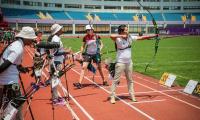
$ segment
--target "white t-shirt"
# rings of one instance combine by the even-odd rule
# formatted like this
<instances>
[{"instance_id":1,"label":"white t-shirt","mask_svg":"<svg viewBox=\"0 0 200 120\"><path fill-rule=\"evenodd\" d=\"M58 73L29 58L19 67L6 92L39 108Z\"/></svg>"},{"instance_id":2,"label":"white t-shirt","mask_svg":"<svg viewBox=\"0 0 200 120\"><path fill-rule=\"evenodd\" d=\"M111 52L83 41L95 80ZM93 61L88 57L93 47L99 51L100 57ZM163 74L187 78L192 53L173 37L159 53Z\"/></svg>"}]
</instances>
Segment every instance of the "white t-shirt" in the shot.
<instances>
[{"instance_id":1,"label":"white t-shirt","mask_svg":"<svg viewBox=\"0 0 200 120\"><path fill-rule=\"evenodd\" d=\"M131 55L131 48L126 48L132 44L132 41L136 41L137 40L137 36L135 36L129 35L127 39L128 40L126 40L122 38L118 38L116 39L117 49L117 58L116 62L123 63L130 63L132 62ZM123 50L120 50L121 49Z\"/></svg>"},{"instance_id":2,"label":"white t-shirt","mask_svg":"<svg viewBox=\"0 0 200 120\"><path fill-rule=\"evenodd\" d=\"M64 52L63 44L60 37L56 35L54 35L51 42L56 42L60 44L60 48L58 48L58 52ZM64 59L64 56L62 55L58 56L54 56L54 61L58 61L62 63ZM57 52L57 49L56 50Z\"/></svg>"},{"instance_id":3,"label":"white t-shirt","mask_svg":"<svg viewBox=\"0 0 200 120\"><path fill-rule=\"evenodd\" d=\"M19 77L19 71L17 70L17 66L15 65L20 65L22 61L23 51L24 51L23 49L24 45L22 41L23 40L18 40L14 42L10 45L9 46L4 52L1 58L0 59L0 63L1 65L4 61L5 60L9 60L12 64L13 62L13 64L9 66L6 70L1 73L0 74L0 85L6 85L16 83L18 83Z\"/></svg>"}]
</instances>

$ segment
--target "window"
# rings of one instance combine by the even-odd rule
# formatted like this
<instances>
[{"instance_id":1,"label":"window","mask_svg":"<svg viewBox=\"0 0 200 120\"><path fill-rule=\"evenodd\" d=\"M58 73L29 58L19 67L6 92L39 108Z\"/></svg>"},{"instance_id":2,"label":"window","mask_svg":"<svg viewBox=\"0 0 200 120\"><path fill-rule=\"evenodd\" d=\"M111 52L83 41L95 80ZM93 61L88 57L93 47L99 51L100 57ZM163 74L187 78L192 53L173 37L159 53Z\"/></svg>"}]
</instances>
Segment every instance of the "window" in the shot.
<instances>
[{"instance_id":1,"label":"window","mask_svg":"<svg viewBox=\"0 0 200 120\"><path fill-rule=\"evenodd\" d=\"M199 2L200 0L182 0L185 2Z\"/></svg>"},{"instance_id":2,"label":"window","mask_svg":"<svg viewBox=\"0 0 200 120\"><path fill-rule=\"evenodd\" d=\"M163 2L181 2L181 0L163 0Z\"/></svg>"},{"instance_id":3,"label":"window","mask_svg":"<svg viewBox=\"0 0 200 120\"><path fill-rule=\"evenodd\" d=\"M171 6L171 10L180 10L182 8L179 6Z\"/></svg>"},{"instance_id":4,"label":"window","mask_svg":"<svg viewBox=\"0 0 200 120\"><path fill-rule=\"evenodd\" d=\"M27 1L23 1L23 5L28 6L42 6L42 3L40 2L35 2Z\"/></svg>"},{"instance_id":5,"label":"window","mask_svg":"<svg viewBox=\"0 0 200 120\"><path fill-rule=\"evenodd\" d=\"M56 6L52 3L44 3L44 7L53 7Z\"/></svg>"},{"instance_id":6,"label":"window","mask_svg":"<svg viewBox=\"0 0 200 120\"><path fill-rule=\"evenodd\" d=\"M163 10L180 10L181 8L181 6L163 6Z\"/></svg>"},{"instance_id":7,"label":"window","mask_svg":"<svg viewBox=\"0 0 200 120\"><path fill-rule=\"evenodd\" d=\"M160 2L160 0L143 0L143 2Z\"/></svg>"},{"instance_id":8,"label":"window","mask_svg":"<svg viewBox=\"0 0 200 120\"><path fill-rule=\"evenodd\" d=\"M122 0L125 1L137 1L139 0ZM138 1L140 2L140 0Z\"/></svg>"},{"instance_id":9,"label":"window","mask_svg":"<svg viewBox=\"0 0 200 120\"><path fill-rule=\"evenodd\" d=\"M163 10L169 10L169 6L165 6L164 5Z\"/></svg>"},{"instance_id":10,"label":"window","mask_svg":"<svg viewBox=\"0 0 200 120\"><path fill-rule=\"evenodd\" d=\"M160 6L144 6L144 9L153 10L160 10Z\"/></svg>"},{"instance_id":11,"label":"window","mask_svg":"<svg viewBox=\"0 0 200 120\"><path fill-rule=\"evenodd\" d=\"M101 6L99 5L85 5L85 7L83 8L90 9L101 9Z\"/></svg>"},{"instance_id":12,"label":"window","mask_svg":"<svg viewBox=\"0 0 200 120\"><path fill-rule=\"evenodd\" d=\"M80 4L65 4L65 8L82 8L82 5Z\"/></svg>"},{"instance_id":13,"label":"window","mask_svg":"<svg viewBox=\"0 0 200 120\"><path fill-rule=\"evenodd\" d=\"M117 9L120 10L121 8L121 6L104 6L104 9L108 9L112 10L110 9L117 10Z\"/></svg>"},{"instance_id":14,"label":"window","mask_svg":"<svg viewBox=\"0 0 200 120\"><path fill-rule=\"evenodd\" d=\"M120 0L103 0L106 1L122 1Z\"/></svg>"},{"instance_id":15,"label":"window","mask_svg":"<svg viewBox=\"0 0 200 120\"><path fill-rule=\"evenodd\" d=\"M60 3L44 3L44 7L51 7L62 8L62 4Z\"/></svg>"},{"instance_id":16,"label":"window","mask_svg":"<svg viewBox=\"0 0 200 120\"><path fill-rule=\"evenodd\" d=\"M186 10L200 10L200 6L184 6L183 9Z\"/></svg>"},{"instance_id":17,"label":"window","mask_svg":"<svg viewBox=\"0 0 200 120\"><path fill-rule=\"evenodd\" d=\"M55 7L60 8L62 8L62 4L58 3L55 3Z\"/></svg>"},{"instance_id":18,"label":"window","mask_svg":"<svg viewBox=\"0 0 200 120\"><path fill-rule=\"evenodd\" d=\"M171 0L171 2L181 2L181 0Z\"/></svg>"},{"instance_id":19,"label":"window","mask_svg":"<svg viewBox=\"0 0 200 120\"><path fill-rule=\"evenodd\" d=\"M20 0L1 0L1 3L4 4L11 4L20 5Z\"/></svg>"},{"instance_id":20,"label":"window","mask_svg":"<svg viewBox=\"0 0 200 120\"><path fill-rule=\"evenodd\" d=\"M138 6L124 6L124 8L123 6L124 10L139 10L141 8Z\"/></svg>"}]
</instances>

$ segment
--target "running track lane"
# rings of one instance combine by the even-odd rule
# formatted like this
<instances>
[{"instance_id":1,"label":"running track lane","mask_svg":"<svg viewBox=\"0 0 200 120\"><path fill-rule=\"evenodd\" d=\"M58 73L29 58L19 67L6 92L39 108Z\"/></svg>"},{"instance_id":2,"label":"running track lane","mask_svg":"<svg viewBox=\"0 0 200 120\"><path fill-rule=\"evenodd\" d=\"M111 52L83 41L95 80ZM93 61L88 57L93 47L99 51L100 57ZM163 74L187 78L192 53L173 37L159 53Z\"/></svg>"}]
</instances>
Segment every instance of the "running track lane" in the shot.
<instances>
[{"instance_id":1,"label":"running track lane","mask_svg":"<svg viewBox=\"0 0 200 120\"><path fill-rule=\"evenodd\" d=\"M134 75L135 85L136 97L139 102L137 103L131 103L128 97L128 93L120 96L122 102L117 101L115 105L110 104L107 99L109 90L109 87L97 87L90 78L86 77L84 81L86 87L82 89L78 90L73 87L71 84L79 79L80 66L78 66L73 69L74 70L67 73L69 86L69 91L72 95L85 109L94 119L102 119L107 120L114 119L118 120L119 119L138 119L136 120L145 119L179 119L183 120L190 119L200 119L200 115L198 114L200 111L198 108L200 107L200 101L195 97L191 97L179 92L181 91L172 90L168 88L161 86L151 78L135 73ZM126 82L123 76L121 81L120 86L123 86L117 88L117 94L123 93L127 93ZM82 113L82 119L87 119L82 112L81 113L79 109L76 111L79 117ZM99 80L98 73L95 78L95 82L101 84L101 80ZM49 111L47 116L50 116L51 107L48 108L47 106L43 109ZM63 108L60 107L59 115L64 108ZM139 109L140 112L136 111L133 107ZM66 117L67 112L64 110L64 114ZM42 96L46 94L42 92ZM72 108L76 108L75 104ZM163 93L162 90L166 90ZM144 113L148 115L146 117ZM63 116L62 117L59 119L63 119ZM88 76L92 74L89 73ZM175 87L172 89L176 89ZM105 73L106 75L106 70Z\"/></svg>"},{"instance_id":2,"label":"running track lane","mask_svg":"<svg viewBox=\"0 0 200 120\"><path fill-rule=\"evenodd\" d=\"M46 119L49 120L53 120L53 111L51 102L50 98L51 99L50 87L46 87L44 88L40 88L34 95L31 104L31 106L35 120L42 120ZM72 116L69 111L65 106L55 106L54 109L55 120L68 120L72 119ZM70 103L70 105L81 120L84 119L88 119L88 117L79 109L81 109L79 105L78 107L77 104L71 98ZM33 61L32 58L32 52L26 49L24 56L23 65L26 66L31 66ZM32 82L36 81L31 77L30 76L31 73L27 74L22 74L22 79L26 89L27 89L28 85L29 87L31 83ZM28 111L25 117L25 120L31 120L30 114L29 111ZM24 110L23 108L24 113L26 112L27 104L25 103L25 105L23 106ZM46 74L48 78L48 75L47 71L45 74ZM47 78L43 78L43 80L45 79ZM63 85L65 85L64 83ZM61 91L60 89L59 91Z\"/></svg>"},{"instance_id":3,"label":"running track lane","mask_svg":"<svg viewBox=\"0 0 200 120\"><path fill-rule=\"evenodd\" d=\"M135 83L135 91L138 92L143 91L141 92L153 91L157 91L157 92L136 94L136 98L141 102L141 104L133 103L131 103L132 105L145 113L146 113L153 118L158 119L177 119L186 120L191 119L195 120L196 119L200 119L200 114L199 116L200 110L200 101L198 98L189 96L182 93L181 94L179 90L172 90L175 89L181 89L178 87L174 87L173 89L161 86L155 82L158 82L149 77L136 73L135 73L134 77ZM117 89L117 93L127 93L127 88L125 87L120 87ZM120 86L122 86L126 85L126 81L124 77L122 77L123 80L121 81ZM128 98L128 94L124 96L121 96L122 99L127 101L129 102ZM88 81L86 82L92 83L91 79L87 77L85 77L85 82ZM77 68L72 71L76 72L78 75L80 70ZM101 89L105 92L108 92L109 88L105 89L107 90ZM151 102L146 102L142 103L142 101L149 101ZM161 90L165 90L164 92L160 92Z\"/></svg>"}]
</instances>

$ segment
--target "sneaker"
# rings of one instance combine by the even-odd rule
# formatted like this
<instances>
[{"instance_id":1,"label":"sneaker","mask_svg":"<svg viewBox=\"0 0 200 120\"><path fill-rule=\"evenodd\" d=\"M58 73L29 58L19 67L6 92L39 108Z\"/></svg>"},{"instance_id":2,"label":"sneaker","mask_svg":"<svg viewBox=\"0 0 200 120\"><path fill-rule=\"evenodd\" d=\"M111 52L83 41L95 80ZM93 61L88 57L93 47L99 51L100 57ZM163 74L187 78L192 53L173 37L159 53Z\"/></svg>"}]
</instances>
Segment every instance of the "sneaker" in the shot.
<instances>
[{"instance_id":1,"label":"sneaker","mask_svg":"<svg viewBox=\"0 0 200 120\"><path fill-rule=\"evenodd\" d=\"M51 82L49 78L48 80L47 80L44 82L45 86L51 85L50 84Z\"/></svg>"},{"instance_id":2,"label":"sneaker","mask_svg":"<svg viewBox=\"0 0 200 120\"><path fill-rule=\"evenodd\" d=\"M107 81L103 81L103 86L109 86L108 82Z\"/></svg>"},{"instance_id":3,"label":"sneaker","mask_svg":"<svg viewBox=\"0 0 200 120\"><path fill-rule=\"evenodd\" d=\"M52 103L53 101L53 105L63 105L64 107L65 103L65 100L64 99L59 97L60 98L53 99Z\"/></svg>"},{"instance_id":4,"label":"sneaker","mask_svg":"<svg viewBox=\"0 0 200 120\"><path fill-rule=\"evenodd\" d=\"M136 97L131 96L131 100L132 102L136 102L138 101L134 98Z\"/></svg>"},{"instance_id":5,"label":"sneaker","mask_svg":"<svg viewBox=\"0 0 200 120\"><path fill-rule=\"evenodd\" d=\"M73 83L74 87L78 88L79 89L83 88L81 87L83 86L79 83Z\"/></svg>"},{"instance_id":6,"label":"sneaker","mask_svg":"<svg viewBox=\"0 0 200 120\"><path fill-rule=\"evenodd\" d=\"M116 100L115 102L115 97L110 97L110 100L111 104L115 104Z\"/></svg>"}]
</instances>

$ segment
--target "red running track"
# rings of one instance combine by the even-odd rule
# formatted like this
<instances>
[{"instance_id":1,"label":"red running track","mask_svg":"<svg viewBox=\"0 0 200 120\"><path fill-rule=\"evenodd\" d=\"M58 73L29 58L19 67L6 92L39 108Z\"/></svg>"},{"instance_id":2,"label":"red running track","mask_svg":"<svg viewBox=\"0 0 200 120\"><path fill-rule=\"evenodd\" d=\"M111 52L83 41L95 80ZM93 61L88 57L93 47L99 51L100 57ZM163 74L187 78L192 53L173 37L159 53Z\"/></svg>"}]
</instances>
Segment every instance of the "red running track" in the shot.
<instances>
[{"instance_id":1,"label":"red running track","mask_svg":"<svg viewBox=\"0 0 200 120\"><path fill-rule=\"evenodd\" d=\"M98 73L95 76L95 81L92 80L92 74L88 72L83 81L85 87L81 89L77 89L73 87L73 83L78 81L80 75L80 71L81 67L78 63L74 68L67 72L67 79L69 86L70 99L69 104L71 107L73 112L77 115L77 119L84 120L92 119L99 120L147 120L151 119L166 120L200 120L200 99L196 97L186 94L182 92L183 88L179 87L174 87L170 88L160 85L156 79L137 73L133 73L134 82L134 86L137 102L133 103L130 101L129 96L127 90L127 85L125 77L121 77L121 81L118 87L116 92L118 96L117 104L110 104L108 99L109 93L109 87L102 86L102 81ZM54 110L52 109L50 87L46 87L44 88L40 88L34 95L31 104L31 106L35 120L53 120L53 110L54 112L54 120L68 120L72 119L72 115L69 110L66 106L54 106ZM32 65L32 52L30 49L26 49L23 64L30 66ZM26 89L30 84L32 82L34 82L34 79L30 77L30 74L22 75L22 76ZM28 111L24 120L31 120L30 114ZM108 74L106 70L104 70L104 74L107 79ZM64 86L65 84L65 80L62 76L61 80ZM26 103L23 108L25 114L27 105ZM45 70L44 74L48 76L48 72ZM109 83L111 86L111 82L109 79ZM61 89L58 90L62 93ZM45 77L42 79L46 79Z\"/></svg>"}]
</instances>

